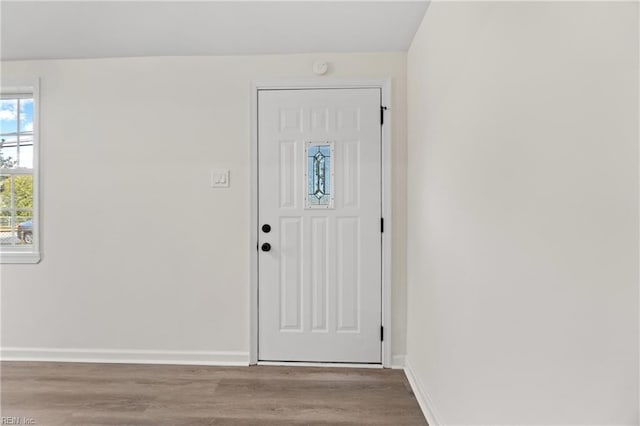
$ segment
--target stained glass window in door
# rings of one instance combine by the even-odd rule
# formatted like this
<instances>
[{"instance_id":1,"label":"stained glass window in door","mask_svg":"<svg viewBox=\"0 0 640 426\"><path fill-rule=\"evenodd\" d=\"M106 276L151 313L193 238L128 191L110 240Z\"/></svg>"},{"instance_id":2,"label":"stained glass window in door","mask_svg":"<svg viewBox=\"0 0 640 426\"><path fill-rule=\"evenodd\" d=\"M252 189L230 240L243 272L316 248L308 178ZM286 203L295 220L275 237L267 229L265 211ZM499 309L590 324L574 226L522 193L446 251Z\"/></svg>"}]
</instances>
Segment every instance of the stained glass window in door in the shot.
<instances>
[{"instance_id":1,"label":"stained glass window in door","mask_svg":"<svg viewBox=\"0 0 640 426\"><path fill-rule=\"evenodd\" d=\"M306 208L333 208L333 180L334 174L333 161L334 151L333 142L307 142L306 147L306 176L307 183Z\"/></svg>"}]
</instances>

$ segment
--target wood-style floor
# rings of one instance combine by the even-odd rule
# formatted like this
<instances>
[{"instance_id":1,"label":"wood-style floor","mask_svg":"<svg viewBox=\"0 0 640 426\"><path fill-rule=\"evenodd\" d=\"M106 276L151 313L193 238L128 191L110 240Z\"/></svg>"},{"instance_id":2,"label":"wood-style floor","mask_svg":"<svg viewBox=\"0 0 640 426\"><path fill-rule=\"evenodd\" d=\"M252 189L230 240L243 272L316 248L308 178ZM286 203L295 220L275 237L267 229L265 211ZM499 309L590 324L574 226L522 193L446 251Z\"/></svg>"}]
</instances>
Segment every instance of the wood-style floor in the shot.
<instances>
[{"instance_id":1,"label":"wood-style floor","mask_svg":"<svg viewBox=\"0 0 640 426\"><path fill-rule=\"evenodd\" d=\"M37 426L88 425L304 425L427 425L403 372L399 370L263 366L241 367L222 367L153 365L6 362L0 364L1 415L21 418L32 418Z\"/></svg>"}]
</instances>

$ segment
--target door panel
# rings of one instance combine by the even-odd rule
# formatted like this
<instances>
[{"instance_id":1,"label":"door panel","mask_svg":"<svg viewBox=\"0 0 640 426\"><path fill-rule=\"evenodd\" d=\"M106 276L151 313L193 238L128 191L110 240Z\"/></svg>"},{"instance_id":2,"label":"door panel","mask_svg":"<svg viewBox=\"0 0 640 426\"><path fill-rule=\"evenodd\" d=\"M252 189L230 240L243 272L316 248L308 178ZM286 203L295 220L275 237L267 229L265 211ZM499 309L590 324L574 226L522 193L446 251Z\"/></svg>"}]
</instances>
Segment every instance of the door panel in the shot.
<instances>
[{"instance_id":1,"label":"door panel","mask_svg":"<svg viewBox=\"0 0 640 426\"><path fill-rule=\"evenodd\" d=\"M380 363L381 359L380 327L381 323L381 160L380 89L326 89L322 90L276 90L260 91L258 96L259 244L269 243L272 250L259 252L259 360ZM260 229L264 223L272 226L268 234Z\"/></svg>"}]
</instances>

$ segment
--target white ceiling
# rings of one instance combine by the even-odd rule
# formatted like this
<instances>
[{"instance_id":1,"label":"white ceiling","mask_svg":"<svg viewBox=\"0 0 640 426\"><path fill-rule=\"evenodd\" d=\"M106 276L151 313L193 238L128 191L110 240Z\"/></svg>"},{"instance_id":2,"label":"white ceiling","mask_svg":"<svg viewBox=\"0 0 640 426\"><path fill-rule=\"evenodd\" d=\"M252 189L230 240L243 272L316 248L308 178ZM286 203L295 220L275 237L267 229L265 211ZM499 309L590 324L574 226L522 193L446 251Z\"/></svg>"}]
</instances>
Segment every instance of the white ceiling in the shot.
<instances>
[{"instance_id":1,"label":"white ceiling","mask_svg":"<svg viewBox=\"0 0 640 426\"><path fill-rule=\"evenodd\" d=\"M12 1L2 0L0 4L1 20L1 47L0 56L3 60L193 55L287 54L291 53L399 51L407 50L428 6L428 1L350 1L282 2L262 1L254 2L232 1Z\"/></svg>"}]
</instances>

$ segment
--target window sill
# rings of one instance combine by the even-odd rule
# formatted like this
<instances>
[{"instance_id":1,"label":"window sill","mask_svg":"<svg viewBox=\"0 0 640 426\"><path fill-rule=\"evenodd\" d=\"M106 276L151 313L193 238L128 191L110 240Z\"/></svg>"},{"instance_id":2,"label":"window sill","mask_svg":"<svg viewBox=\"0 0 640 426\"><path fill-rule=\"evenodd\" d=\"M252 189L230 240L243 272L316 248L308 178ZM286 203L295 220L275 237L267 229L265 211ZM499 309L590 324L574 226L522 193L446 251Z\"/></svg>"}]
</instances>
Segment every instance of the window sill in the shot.
<instances>
[{"instance_id":1,"label":"window sill","mask_svg":"<svg viewBox=\"0 0 640 426\"><path fill-rule=\"evenodd\" d=\"M35 264L40 263L41 257L39 252L2 252L0 255L0 264Z\"/></svg>"}]
</instances>

